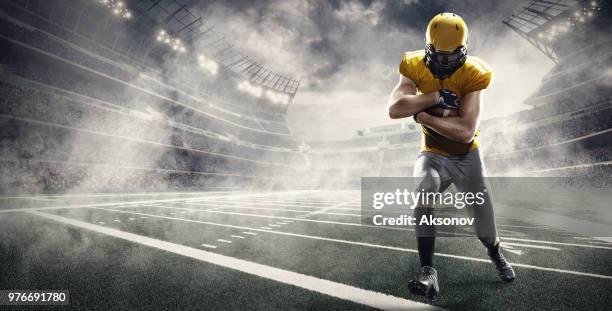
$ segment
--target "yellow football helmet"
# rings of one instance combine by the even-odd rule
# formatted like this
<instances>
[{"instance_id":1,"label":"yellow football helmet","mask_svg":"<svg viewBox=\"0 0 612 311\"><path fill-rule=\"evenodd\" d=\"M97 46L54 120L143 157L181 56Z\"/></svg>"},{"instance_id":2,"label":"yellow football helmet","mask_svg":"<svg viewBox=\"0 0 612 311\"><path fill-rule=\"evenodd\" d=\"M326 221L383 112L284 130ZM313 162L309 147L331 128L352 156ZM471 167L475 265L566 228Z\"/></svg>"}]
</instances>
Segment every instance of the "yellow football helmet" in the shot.
<instances>
[{"instance_id":1,"label":"yellow football helmet","mask_svg":"<svg viewBox=\"0 0 612 311\"><path fill-rule=\"evenodd\" d=\"M427 28L425 41L426 45L426 55L425 59L427 66L435 77L439 79L443 79L448 77L464 64L467 56L468 34L468 29L466 24L462 18L456 14L452 13L441 13L433 17L429 23Z\"/></svg>"}]
</instances>

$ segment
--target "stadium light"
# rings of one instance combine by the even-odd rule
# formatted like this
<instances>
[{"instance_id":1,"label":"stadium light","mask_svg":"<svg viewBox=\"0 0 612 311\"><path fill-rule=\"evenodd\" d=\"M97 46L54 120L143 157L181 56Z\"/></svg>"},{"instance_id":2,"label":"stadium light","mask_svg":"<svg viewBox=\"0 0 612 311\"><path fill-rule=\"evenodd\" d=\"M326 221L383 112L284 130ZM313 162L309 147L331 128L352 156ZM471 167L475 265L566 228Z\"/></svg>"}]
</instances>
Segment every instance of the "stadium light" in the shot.
<instances>
[{"instance_id":1,"label":"stadium light","mask_svg":"<svg viewBox=\"0 0 612 311\"><path fill-rule=\"evenodd\" d=\"M237 89L241 91L245 92L257 98L258 98L262 97L263 93L263 91L262 87L251 84L249 81L245 80L237 84Z\"/></svg>"},{"instance_id":2,"label":"stadium light","mask_svg":"<svg viewBox=\"0 0 612 311\"><path fill-rule=\"evenodd\" d=\"M582 24L587 22L587 20L593 18L595 15L601 8L597 6L597 2L595 1L590 2L590 7L584 7L580 10L575 11L574 13L567 17L567 21L560 23L556 25L552 25L549 29L544 31L537 34L538 38L547 40L552 41L557 36L570 30L570 27L574 27L578 24Z\"/></svg>"},{"instance_id":3,"label":"stadium light","mask_svg":"<svg viewBox=\"0 0 612 311\"><path fill-rule=\"evenodd\" d=\"M121 18L129 19L132 17L132 13L127 7L125 3L125 2L118 0L98 0L99 3L105 6L109 9L110 9L113 15L123 17Z\"/></svg>"},{"instance_id":4,"label":"stadium light","mask_svg":"<svg viewBox=\"0 0 612 311\"><path fill-rule=\"evenodd\" d=\"M172 37L169 33L162 29L157 34L156 39L157 41L165 44L168 45L171 50L181 53L185 53L187 50L182 41L178 38Z\"/></svg>"},{"instance_id":5,"label":"stadium light","mask_svg":"<svg viewBox=\"0 0 612 311\"><path fill-rule=\"evenodd\" d=\"M200 54L197 58L198 63L201 69L202 69L206 72L212 75L217 75L218 73L218 64L214 61L205 57L204 55Z\"/></svg>"},{"instance_id":6,"label":"stadium light","mask_svg":"<svg viewBox=\"0 0 612 311\"><path fill-rule=\"evenodd\" d=\"M287 94L275 92L271 90L267 90L265 93L266 97L271 101L276 104L288 104L290 99L288 95Z\"/></svg>"},{"instance_id":7,"label":"stadium light","mask_svg":"<svg viewBox=\"0 0 612 311\"><path fill-rule=\"evenodd\" d=\"M241 82L237 84L237 89L258 98L264 97L270 101L275 104L281 104L285 105L289 104L290 100L290 95L283 93L274 91L269 89L265 90L262 86L255 85L246 80Z\"/></svg>"}]
</instances>

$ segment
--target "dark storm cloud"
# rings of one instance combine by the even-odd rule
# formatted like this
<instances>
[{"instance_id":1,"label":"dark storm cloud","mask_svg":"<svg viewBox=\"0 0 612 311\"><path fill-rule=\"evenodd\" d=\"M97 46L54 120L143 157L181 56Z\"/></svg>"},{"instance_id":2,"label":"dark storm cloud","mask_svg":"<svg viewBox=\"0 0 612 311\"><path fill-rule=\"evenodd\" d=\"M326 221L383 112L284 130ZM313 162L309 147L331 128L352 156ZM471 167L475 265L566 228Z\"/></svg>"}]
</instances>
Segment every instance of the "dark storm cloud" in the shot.
<instances>
[{"instance_id":1,"label":"dark storm cloud","mask_svg":"<svg viewBox=\"0 0 612 311\"><path fill-rule=\"evenodd\" d=\"M397 1L385 1L382 10L380 11L381 17L385 22L381 27L394 27L400 29L410 28L414 30L420 30L425 28L425 26L431 17L441 12L447 11L449 6L449 0L419 0L411 2Z\"/></svg>"},{"instance_id":2,"label":"dark storm cloud","mask_svg":"<svg viewBox=\"0 0 612 311\"><path fill-rule=\"evenodd\" d=\"M314 81L323 80L333 75L339 71L341 66L349 62L350 54L345 52L346 42L338 41L330 37L330 33L336 32L340 32L340 37L347 38L351 28L344 25L332 14L341 8L346 1L331 1L327 3L316 1L309 2L312 8L307 17L313 22L317 38L308 42L308 50L311 54L327 59L327 65L319 68L314 72L316 79ZM310 86L315 86L313 82Z\"/></svg>"},{"instance_id":3,"label":"dark storm cloud","mask_svg":"<svg viewBox=\"0 0 612 311\"><path fill-rule=\"evenodd\" d=\"M298 137L319 139L346 138L354 129L390 123L383 109L389 92L398 78L397 68L404 52L424 48L424 31L430 18L441 12L454 12L464 17L470 29L469 53L483 58L496 72L495 84L488 93L490 98L495 98L496 108L485 111L508 112L520 109L520 103L540 83L539 79L550 67L549 60L502 23L522 1L510 0L489 1L471 0L337 0L327 1L315 0L223 1L201 1L195 7L207 23L223 34L245 54L269 68L300 80L300 88L288 112L293 133ZM510 92L515 97L507 97Z\"/></svg>"},{"instance_id":4,"label":"dark storm cloud","mask_svg":"<svg viewBox=\"0 0 612 311\"><path fill-rule=\"evenodd\" d=\"M516 1L443 0L385 1L361 0L346 0L294 2L288 1L256 1L228 0L226 1L208 1L200 2L200 7L207 11L212 7L223 7L234 15L247 17L250 23L251 31L262 32L271 24L292 31L295 35L292 42L287 43L293 46L300 46L300 57L310 58L319 61L320 65L313 64L312 71L303 73L304 86L316 87L340 72L345 65L353 63L357 57L363 56L363 50L368 48L354 43L362 38L356 37L360 27L364 27L364 22L358 15L360 11L371 10L377 21L375 25L368 25L371 29L373 39L382 39L388 32L413 33L421 35L429 20L435 14L446 11L452 11L462 15L470 21L485 19L495 20L495 24L481 41L485 41L487 37L495 37L500 32L508 31L501 24L502 17L507 15L516 4ZM354 9L355 19L347 20L338 15L349 8ZM393 48L379 52L381 58L400 53ZM275 64L269 59L260 59L271 66L284 67L285 64ZM283 12L278 10L279 5L285 5ZM419 37L412 41L417 43L423 40ZM377 55L365 55L371 58ZM220 29L224 25L217 25Z\"/></svg>"}]
</instances>

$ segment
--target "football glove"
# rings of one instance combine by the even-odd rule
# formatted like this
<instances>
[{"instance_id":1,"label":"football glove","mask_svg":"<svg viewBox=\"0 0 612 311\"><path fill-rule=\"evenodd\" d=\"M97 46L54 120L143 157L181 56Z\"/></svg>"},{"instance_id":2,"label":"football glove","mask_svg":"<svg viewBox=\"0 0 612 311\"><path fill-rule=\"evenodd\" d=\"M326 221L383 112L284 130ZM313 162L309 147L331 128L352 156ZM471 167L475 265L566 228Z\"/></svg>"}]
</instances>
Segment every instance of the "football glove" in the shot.
<instances>
[{"instance_id":1,"label":"football glove","mask_svg":"<svg viewBox=\"0 0 612 311\"><path fill-rule=\"evenodd\" d=\"M443 89L439 91L439 96L438 105L443 108L446 109L455 109L455 110L459 109L459 100L457 96L457 95L450 91L445 89Z\"/></svg>"}]
</instances>

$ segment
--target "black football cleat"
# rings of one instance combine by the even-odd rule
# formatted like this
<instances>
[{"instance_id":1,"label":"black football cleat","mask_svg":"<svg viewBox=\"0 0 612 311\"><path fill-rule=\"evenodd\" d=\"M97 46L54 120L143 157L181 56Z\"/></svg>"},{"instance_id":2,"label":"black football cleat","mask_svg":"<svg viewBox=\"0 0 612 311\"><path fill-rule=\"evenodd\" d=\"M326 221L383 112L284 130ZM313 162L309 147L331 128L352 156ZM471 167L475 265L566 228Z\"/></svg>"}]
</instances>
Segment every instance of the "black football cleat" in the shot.
<instances>
[{"instance_id":1,"label":"black football cleat","mask_svg":"<svg viewBox=\"0 0 612 311\"><path fill-rule=\"evenodd\" d=\"M512 282L515 277L515 272L511 266L506 260L501 251L500 244L492 248L487 248L487 254L495 266L499 276L503 281L508 282Z\"/></svg>"},{"instance_id":2,"label":"black football cleat","mask_svg":"<svg viewBox=\"0 0 612 311\"><path fill-rule=\"evenodd\" d=\"M437 271L432 267L428 266L424 266L421 270L416 276L415 280L410 280L408 286L411 293L415 295L425 296L426 301L429 303L433 303L438 298L439 294L439 289L437 275Z\"/></svg>"}]
</instances>

